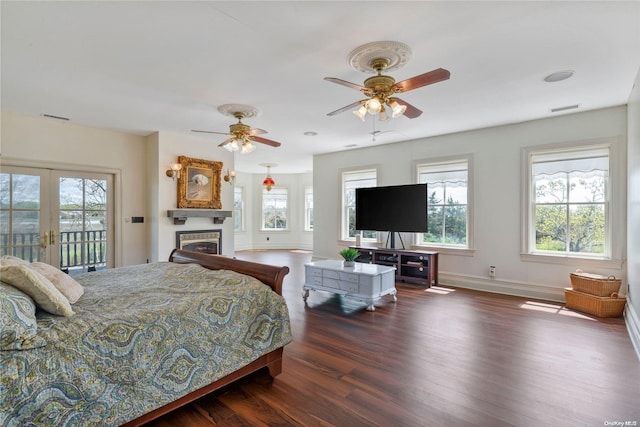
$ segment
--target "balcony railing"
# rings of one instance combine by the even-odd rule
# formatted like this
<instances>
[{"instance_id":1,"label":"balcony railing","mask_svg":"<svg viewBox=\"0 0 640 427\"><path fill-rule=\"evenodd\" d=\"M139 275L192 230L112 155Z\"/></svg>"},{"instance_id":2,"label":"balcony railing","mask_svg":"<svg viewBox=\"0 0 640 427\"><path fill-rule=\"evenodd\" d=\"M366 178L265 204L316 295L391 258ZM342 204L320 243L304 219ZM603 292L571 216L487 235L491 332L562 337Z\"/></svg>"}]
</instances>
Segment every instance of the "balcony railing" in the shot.
<instances>
[{"instance_id":1,"label":"balcony railing","mask_svg":"<svg viewBox=\"0 0 640 427\"><path fill-rule=\"evenodd\" d=\"M59 241L60 269L65 270L86 266L93 267L106 266L106 246L107 230L88 230L86 231L76 231L60 232ZM0 233L0 241L1 255L9 254L30 262L39 261L40 239L39 233L24 233Z\"/></svg>"}]
</instances>

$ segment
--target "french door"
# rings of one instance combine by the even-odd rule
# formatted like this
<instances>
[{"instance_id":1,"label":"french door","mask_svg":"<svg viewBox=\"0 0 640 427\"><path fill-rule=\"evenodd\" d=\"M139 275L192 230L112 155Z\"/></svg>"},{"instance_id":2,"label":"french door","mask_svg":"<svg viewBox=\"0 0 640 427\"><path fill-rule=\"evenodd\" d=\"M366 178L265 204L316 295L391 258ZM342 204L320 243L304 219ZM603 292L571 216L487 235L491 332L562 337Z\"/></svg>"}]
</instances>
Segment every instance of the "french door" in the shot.
<instances>
[{"instance_id":1,"label":"french door","mask_svg":"<svg viewBox=\"0 0 640 427\"><path fill-rule=\"evenodd\" d=\"M113 266L113 176L108 174L3 166L0 175L0 255L10 254L31 262L36 261L45 262L70 273L80 272Z\"/></svg>"}]
</instances>

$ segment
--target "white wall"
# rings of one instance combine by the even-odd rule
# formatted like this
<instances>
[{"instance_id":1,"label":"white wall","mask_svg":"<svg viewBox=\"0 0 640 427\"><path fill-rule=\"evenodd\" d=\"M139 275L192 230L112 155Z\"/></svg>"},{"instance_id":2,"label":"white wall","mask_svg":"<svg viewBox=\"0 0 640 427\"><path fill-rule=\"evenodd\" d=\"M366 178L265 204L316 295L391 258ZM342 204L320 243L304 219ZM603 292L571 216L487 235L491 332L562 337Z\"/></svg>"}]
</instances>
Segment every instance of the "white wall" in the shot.
<instances>
[{"instance_id":1,"label":"white wall","mask_svg":"<svg viewBox=\"0 0 640 427\"><path fill-rule=\"evenodd\" d=\"M28 166L114 173L117 177L116 200L116 237L117 242L116 265L127 265L167 259L175 244L175 232L205 229L222 229L222 253L231 256L238 249L312 249L312 232L304 232L304 187L312 184L312 174L281 174L271 171L278 185L284 185L290 190L290 230L269 233L270 240L266 241L267 235L259 230L261 197L263 174L238 174L237 185L244 185L247 191L246 208L246 231L237 233L239 241L236 248L233 218L227 218L221 226L208 218L189 218L185 225L174 225L173 220L167 217L167 210L177 208L177 182L166 176L164 171L181 155L194 158L223 162L223 170L234 169L233 155L206 138L166 132L157 132L146 137L82 126L46 118L25 116L2 112L1 144L2 165ZM222 180L221 190L222 210L233 211L233 187ZM132 216L144 216L145 224L134 224L129 221Z\"/></svg>"},{"instance_id":2,"label":"white wall","mask_svg":"<svg viewBox=\"0 0 640 427\"><path fill-rule=\"evenodd\" d=\"M165 261L175 246L175 231L181 231L215 229L222 229L222 253L233 257L234 249L234 239L233 220L228 218L221 224L214 224L212 218L188 218L184 225L175 225L172 218L167 217L167 210L177 209L177 182L166 176L165 172L169 167L170 163L177 161L178 156L183 156L211 161L218 161L223 162L223 172L228 168L233 169L233 155L226 150L219 148L212 140L167 132L159 132L149 137L147 142L148 174L151 187L151 193L148 199L150 222L150 247L152 252L151 261ZM232 187L222 181L221 192L222 210L233 211L233 194Z\"/></svg>"},{"instance_id":3,"label":"white wall","mask_svg":"<svg viewBox=\"0 0 640 427\"><path fill-rule=\"evenodd\" d=\"M628 209L627 214L628 220L628 239L627 243L628 261L627 269L629 292L625 315L628 328L637 353L640 358L640 70L639 70L628 104Z\"/></svg>"},{"instance_id":4,"label":"white wall","mask_svg":"<svg viewBox=\"0 0 640 427\"><path fill-rule=\"evenodd\" d=\"M114 173L117 177L116 184L117 208L115 222L116 239L121 243L116 254L115 265L128 265L142 263L149 257L147 244L148 238L146 224L134 224L129 221L132 216L144 216L147 222L146 150L145 137L81 126L52 119L29 117L3 112L1 116L2 120L1 137L2 165L30 166L81 171Z\"/></svg>"},{"instance_id":5,"label":"white wall","mask_svg":"<svg viewBox=\"0 0 640 427\"><path fill-rule=\"evenodd\" d=\"M565 264L545 264L523 261L520 256L521 152L523 147L610 137L626 153L626 107L612 108L454 134L314 156L315 228L313 246L315 258L337 258L339 249L344 242L340 242L340 170L361 166L378 166L378 185L397 185L415 183L413 162L417 160L465 154L473 155L475 200L475 244L474 251L464 256L440 253L439 268L441 282L472 288L563 301L563 288L570 286L568 274L578 268L594 272L625 277L622 261L625 253L621 253L618 262L601 266L591 263L587 267L579 260ZM619 216L614 219L617 238L613 245L625 246L624 205L618 207ZM492 280L488 276L488 265L497 266L497 278ZM625 163L615 166L626 170ZM627 203L624 194L620 203Z\"/></svg>"}]
</instances>

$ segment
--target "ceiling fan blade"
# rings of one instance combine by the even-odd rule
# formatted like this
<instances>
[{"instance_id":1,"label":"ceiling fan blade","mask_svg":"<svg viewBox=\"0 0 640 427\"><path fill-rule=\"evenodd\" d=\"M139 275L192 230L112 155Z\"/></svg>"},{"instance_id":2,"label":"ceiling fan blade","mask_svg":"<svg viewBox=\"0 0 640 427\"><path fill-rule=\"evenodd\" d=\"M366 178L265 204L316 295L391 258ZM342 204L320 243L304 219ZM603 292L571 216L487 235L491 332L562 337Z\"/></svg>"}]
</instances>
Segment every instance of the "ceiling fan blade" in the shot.
<instances>
[{"instance_id":1,"label":"ceiling fan blade","mask_svg":"<svg viewBox=\"0 0 640 427\"><path fill-rule=\"evenodd\" d=\"M326 77L323 79L337 84L338 84L351 88L361 91L367 90L366 89L366 88L362 86L353 83L337 78L330 77Z\"/></svg>"},{"instance_id":2,"label":"ceiling fan blade","mask_svg":"<svg viewBox=\"0 0 640 427\"><path fill-rule=\"evenodd\" d=\"M230 143L234 138L233 136L232 138L230 138L224 141L217 146L222 147Z\"/></svg>"},{"instance_id":3,"label":"ceiling fan blade","mask_svg":"<svg viewBox=\"0 0 640 427\"><path fill-rule=\"evenodd\" d=\"M192 130L194 129L190 130L193 132L202 133L217 134L226 135L230 135L229 133L217 132L213 131L197 130Z\"/></svg>"},{"instance_id":4,"label":"ceiling fan blade","mask_svg":"<svg viewBox=\"0 0 640 427\"><path fill-rule=\"evenodd\" d=\"M396 89L397 92L404 92L442 81L450 78L450 73L447 69L439 68L417 76L396 83L391 87Z\"/></svg>"},{"instance_id":5,"label":"ceiling fan blade","mask_svg":"<svg viewBox=\"0 0 640 427\"><path fill-rule=\"evenodd\" d=\"M405 116L410 119L412 119L418 117L422 114L422 111L410 104L398 98L389 98L389 101L396 101L398 104L403 105L407 108L406 109L403 114Z\"/></svg>"},{"instance_id":6,"label":"ceiling fan blade","mask_svg":"<svg viewBox=\"0 0 640 427\"><path fill-rule=\"evenodd\" d=\"M250 135L250 139L256 142L258 142L274 147L278 147L282 144L279 142L268 139L252 135L251 137Z\"/></svg>"},{"instance_id":7,"label":"ceiling fan blade","mask_svg":"<svg viewBox=\"0 0 640 427\"><path fill-rule=\"evenodd\" d=\"M360 100L362 101L357 101L353 103L334 111L327 114L328 116L332 116L354 108L357 107L367 100Z\"/></svg>"},{"instance_id":8,"label":"ceiling fan blade","mask_svg":"<svg viewBox=\"0 0 640 427\"><path fill-rule=\"evenodd\" d=\"M268 133L267 131L262 129L256 128L251 128L249 132L250 135L255 135Z\"/></svg>"}]
</instances>

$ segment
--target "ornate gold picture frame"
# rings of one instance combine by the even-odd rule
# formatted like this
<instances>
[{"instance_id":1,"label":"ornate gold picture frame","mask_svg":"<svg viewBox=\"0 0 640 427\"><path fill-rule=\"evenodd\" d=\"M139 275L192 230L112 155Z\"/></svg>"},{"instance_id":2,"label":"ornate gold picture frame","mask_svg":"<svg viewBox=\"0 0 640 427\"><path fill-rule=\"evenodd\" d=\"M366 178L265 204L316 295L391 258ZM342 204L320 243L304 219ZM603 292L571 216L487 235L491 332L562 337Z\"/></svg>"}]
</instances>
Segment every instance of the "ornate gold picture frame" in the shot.
<instances>
[{"instance_id":1,"label":"ornate gold picture frame","mask_svg":"<svg viewBox=\"0 0 640 427\"><path fill-rule=\"evenodd\" d=\"M221 209L221 180L222 162L204 160L191 158L184 156L179 156L178 161L182 166L181 173L178 181L177 208L185 208Z\"/></svg>"}]
</instances>

